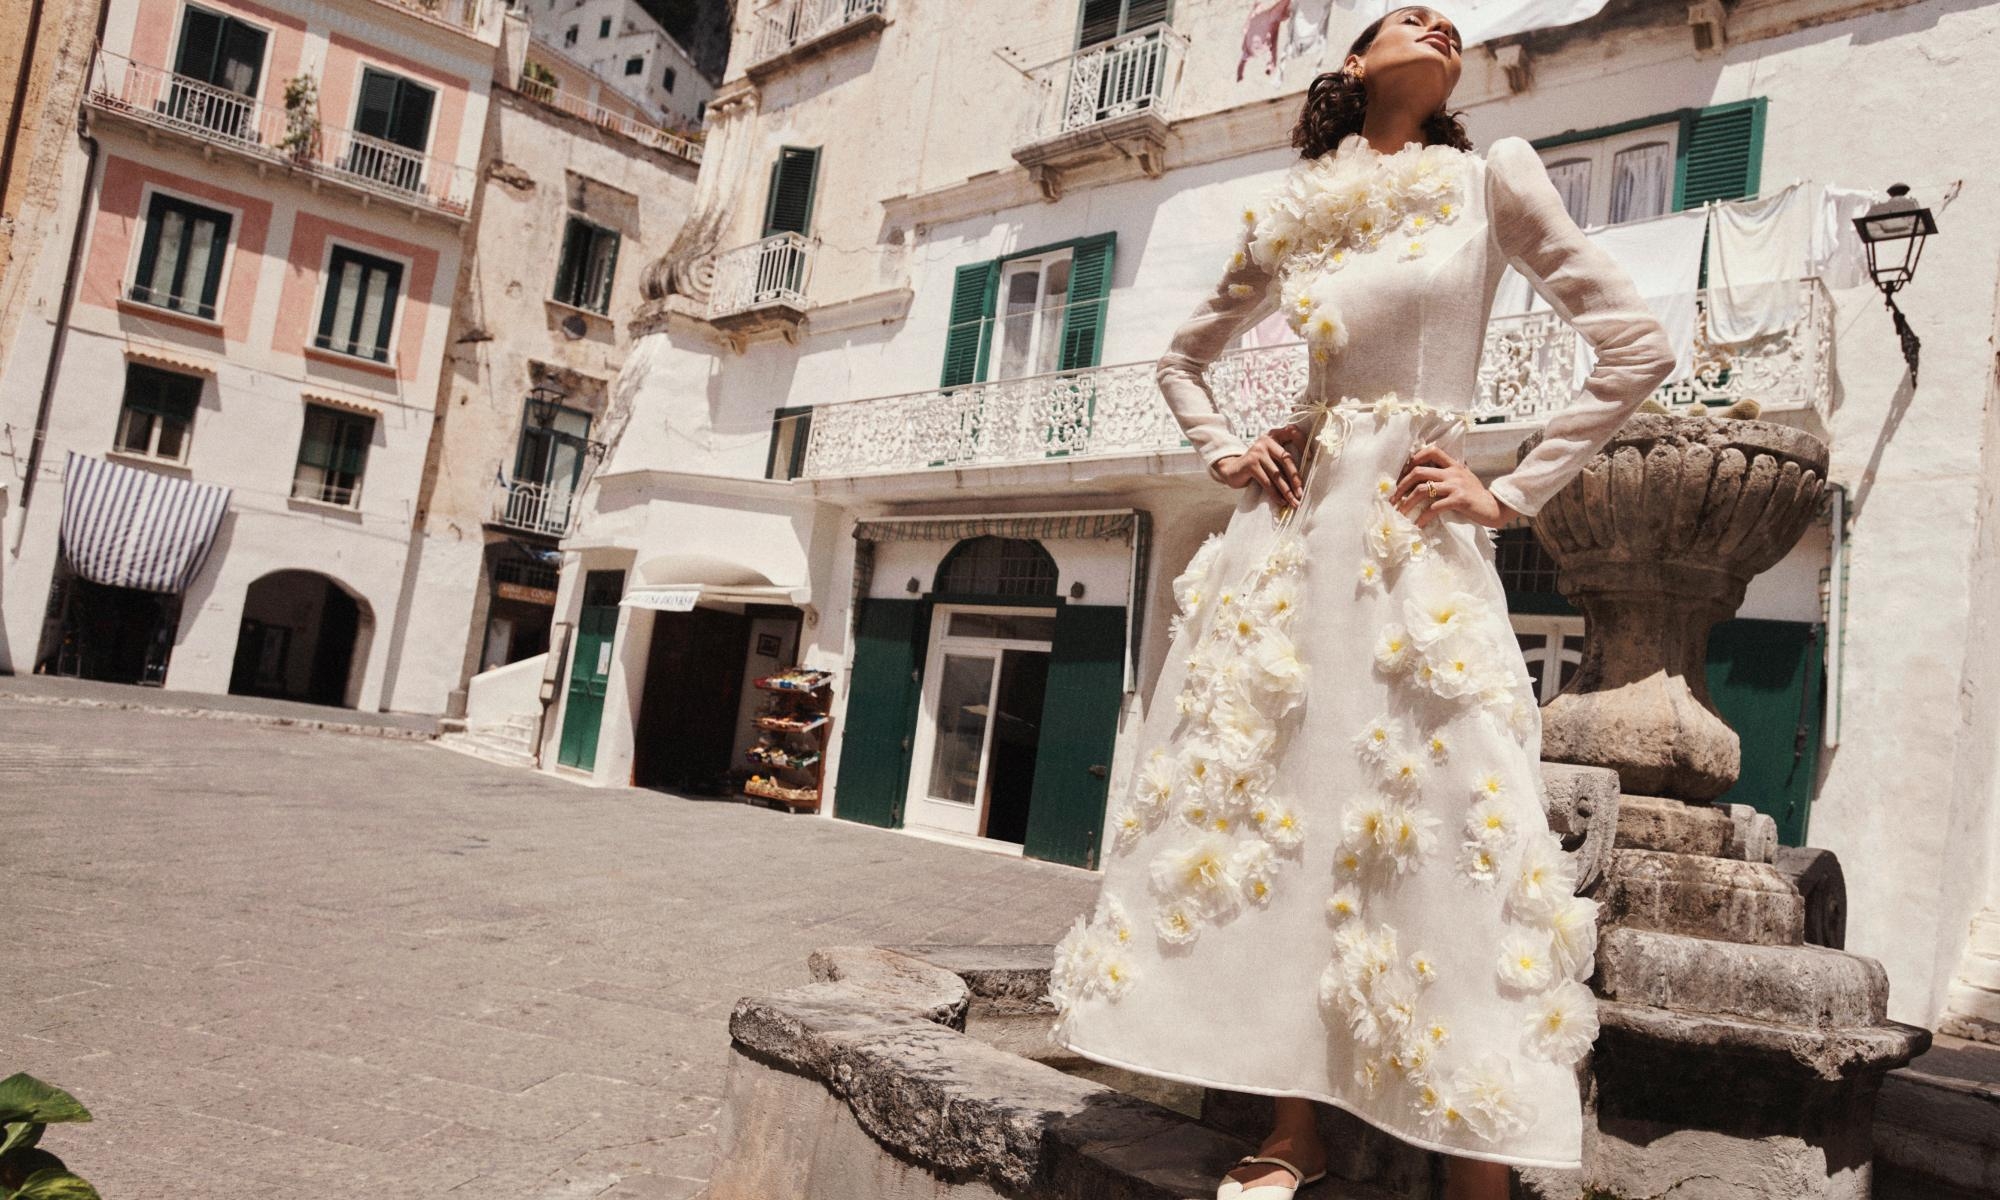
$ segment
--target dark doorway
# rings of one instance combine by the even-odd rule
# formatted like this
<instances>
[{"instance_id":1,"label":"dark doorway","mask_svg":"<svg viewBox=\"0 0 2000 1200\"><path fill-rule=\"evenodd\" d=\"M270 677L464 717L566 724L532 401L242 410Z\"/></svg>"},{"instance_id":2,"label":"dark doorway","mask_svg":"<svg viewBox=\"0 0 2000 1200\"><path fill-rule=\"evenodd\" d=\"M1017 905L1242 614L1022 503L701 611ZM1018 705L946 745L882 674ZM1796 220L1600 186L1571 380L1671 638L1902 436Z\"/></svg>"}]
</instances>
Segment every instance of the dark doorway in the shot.
<instances>
[{"instance_id":1,"label":"dark doorway","mask_svg":"<svg viewBox=\"0 0 2000 1200\"><path fill-rule=\"evenodd\" d=\"M750 623L746 615L697 606L688 612L655 612L635 737L633 783L699 795L730 795L735 787L730 771Z\"/></svg>"},{"instance_id":2,"label":"dark doorway","mask_svg":"<svg viewBox=\"0 0 2000 1200\"><path fill-rule=\"evenodd\" d=\"M358 647L362 644L368 618L362 604L329 578L309 571L280 571L257 580L247 590L229 688L231 694L270 697L338 707L353 707L349 692Z\"/></svg>"},{"instance_id":3,"label":"dark doorway","mask_svg":"<svg viewBox=\"0 0 2000 1200\"><path fill-rule=\"evenodd\" d=\"M59 615L55 647L42 664L44 672L115 683L159 685L164 682L180 611L180 596L94 583L63 570L59 572L55 605Z\"/></svg>"},{"instance_id":4,"label":"dark doorway","mask_svg":"<svg viewBox=\"0 0 2000 1200\"><path fill-rule=\"evenodd\" d=\"M995 702L995 723L991 736L985 837L1021 844L1026 838L1050 656L1046 651L1008 650L1003 652Z\"/></svg>"}]
</instances>

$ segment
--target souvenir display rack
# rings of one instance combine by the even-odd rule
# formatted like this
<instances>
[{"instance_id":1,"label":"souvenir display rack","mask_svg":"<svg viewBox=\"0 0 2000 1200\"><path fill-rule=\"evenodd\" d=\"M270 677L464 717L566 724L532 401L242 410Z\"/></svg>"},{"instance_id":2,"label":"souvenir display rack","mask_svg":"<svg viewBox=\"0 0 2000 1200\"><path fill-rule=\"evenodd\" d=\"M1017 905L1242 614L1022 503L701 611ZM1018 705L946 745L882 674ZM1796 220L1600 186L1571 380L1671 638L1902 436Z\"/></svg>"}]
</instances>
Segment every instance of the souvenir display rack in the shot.
<instances>
[{"instance_id":1,"label":"souvenir display rack","mask_svg":"<svg viewBox=\"0 0 2000 1200\"><path fill-rule=\"evenodd\" d=\"M744 795L779 803L797 811L817 811L824 780L825 752L831 728L832 671L796 665L753 680L754 686L766 693L754 721L760 740L746 751L746 757L763 770L752 773L740 786Z\"/></svg>"}]
</instances>

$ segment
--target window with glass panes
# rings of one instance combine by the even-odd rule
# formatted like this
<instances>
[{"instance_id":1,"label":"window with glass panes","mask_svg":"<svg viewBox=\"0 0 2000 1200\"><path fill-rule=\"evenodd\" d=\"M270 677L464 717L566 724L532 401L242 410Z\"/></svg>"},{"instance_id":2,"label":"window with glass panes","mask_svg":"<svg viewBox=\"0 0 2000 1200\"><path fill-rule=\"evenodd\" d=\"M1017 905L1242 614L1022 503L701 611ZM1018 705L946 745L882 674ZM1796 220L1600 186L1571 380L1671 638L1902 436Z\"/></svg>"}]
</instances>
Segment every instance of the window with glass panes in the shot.
<instances>
[{"instance_id":1,"label":"window with glass panes","mask_svg":"<svg viewBox=\"0 0 2000 1200\"><path fill-rule=\"evenodd\" d=\"M183 10L173 76L155 107L173 120L187 122L231 138L254 139L256 135L255 107L268 38L266 31L236 18L190 5Z\"/></svg>"},{"instance_id":2,"label":"window with glass panes","mask_svg":"<svg viewBox=\"0 0 2000 1200\"><path fill-rule=\"evenodd\" d=\"M1172 0L1082 0L1079 18L1078 49L1085 49L1149 26L1171 20Z\"/></svg>"},{"instance_id":3,"label":"window with glass panes","mask_svg":"<svg viewBox=\"0 0 2000 1200\"><path fill-rule=\"evenodd\" d=\"M571 216L568 220L556 279L554 299L559 302L601 313L608 312L620 238L617 232Z\"/></svg>"},{"instance_id":4,"label":"window with glass panes","mask_svg":"<svg viewBox=\"0 0 2000 1200\"><path fill-rule=\"evenodd\" d=\"M402 273L401 264L342 245L334 245L330 255L325 293L315 343L318 348L386 363Z\"/></svg>"},{"instance_id":5,"label":"window with glass panes","mask_svg":"<svg viewBox=\"0 0 2000 1200\"><path fill-rule=\"evenodd\" d=\"M963 265L957 269L949 314L941 386L948 388L978 382L1099 366L1116 234L1108 233L1027 250L1003 259Z\"/></svg>"},{"instance_id":6,"label":"window with glass panes","mask_svg":"<svg viewBox=\"0 0 2000 1200\"><path fill-rule=\"evenodd\" d=\"M230 214L156 191L150 199L135 276L129 295L132 300L208 319L214 318L231 223Z\"/></svg>"},{"instance_id":7,"label":"window with glass panes","mask_svg":"<svg viewBox=\"0 0 2000 1200\"><path fill-rule=\"evenodd\" d=\"M128 367L123 398L114 444L118 451L174 462L185 462L203 379L131 362Z\"/></svg>"},{"instance_id":8,"label":"window with glass panes","mask_svg":"<svg viewBox=\"0 0 2000 1200\"><path fill-rule=\"evenodd\" d=\"M357 505L374 423L371 416L310 403L307 407L291 493L293 497L349 507Z\"/></svg>"}]
</instances>

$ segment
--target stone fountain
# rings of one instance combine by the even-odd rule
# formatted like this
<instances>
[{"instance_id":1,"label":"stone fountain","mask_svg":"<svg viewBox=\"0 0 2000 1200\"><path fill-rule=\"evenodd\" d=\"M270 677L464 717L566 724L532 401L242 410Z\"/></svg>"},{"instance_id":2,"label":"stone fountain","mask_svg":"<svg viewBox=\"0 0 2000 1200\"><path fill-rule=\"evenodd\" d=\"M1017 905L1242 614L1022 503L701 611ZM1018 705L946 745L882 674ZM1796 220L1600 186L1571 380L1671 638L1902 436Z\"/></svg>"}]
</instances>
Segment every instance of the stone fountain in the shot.
<instances>
[{"instance_id":1,"label":"stone fountain","mask_svg":"<svg viewBox=\"0 0 2000 1200\"><path fill-rule=\"evenodd\" d=\"M1579 888L1602 901L1596 975L1601 1035L1580 1068L1586 1114L1582 1172L1521 1171L1516 1195L1542 1200L1867 1200L1874 1102L1884 1074L1929 1047L1930 1032L1886 1019L1887 978L1876 961L1842 952L1844 891L1837 860L1824 850L1778 847L1774 822L1748 805L1714 803L1738 778L1738 740L1708 702L1703 671L1709 629L1736 611L1750 577L1778 562L1814 515L1824 489L1827 447L1801 432L1765 422L1638 415L1533 522L1559 564L1559 589L1587 615L1585 661L1566 691L1544 710L1544 774L1550 823L1578 859ZM1047 1056L1049 947L829 947L812 956L810 984L741 1000L733 1012L721 1160L701 1200L1183 1200L1212 1195L1215 1179L1269 1127L1268 1099L1168 1084ZM1433 1200L1445 1175L1443 1159L1390 1137L1334 1108L1320 1110L1332 1177L1306 1200Z\"/></svg>"},{"instance_id":2,"label":"stone fountain","mask_svg":"<svg viewBox=\"0 0 2000 1200\"><path fill-rule=\"evenodd\" d=\"M1586 642L1580 671L1544 711L1544 759L1614 769L1621 781L1616 832L1595 894L1602 904L1597 974L1601 1030L1592 1058L1583 1178L1527 1178L1533 1190L1567 1196L1648 1197L1670 1194L1690 1200L1867 1200L1874 1100L1884 1074L1929 1047L1930 1032L1886 1019L1887 979L1877 961L1841 952L1843 885L1830 852L1778 848L1773 821L1749 806L1712 804L1738 779L1739 741L1708 701L1704 668L1709 631L1739 607L1749 579L1784 557L1818 509L1825 485L1827 446L1807 433L1767 422L1644 414L1633 417L1577 479L1538 513L1533 529L1559 565L1558 588L1586 617Z\"/></svg>"}]
</instances>

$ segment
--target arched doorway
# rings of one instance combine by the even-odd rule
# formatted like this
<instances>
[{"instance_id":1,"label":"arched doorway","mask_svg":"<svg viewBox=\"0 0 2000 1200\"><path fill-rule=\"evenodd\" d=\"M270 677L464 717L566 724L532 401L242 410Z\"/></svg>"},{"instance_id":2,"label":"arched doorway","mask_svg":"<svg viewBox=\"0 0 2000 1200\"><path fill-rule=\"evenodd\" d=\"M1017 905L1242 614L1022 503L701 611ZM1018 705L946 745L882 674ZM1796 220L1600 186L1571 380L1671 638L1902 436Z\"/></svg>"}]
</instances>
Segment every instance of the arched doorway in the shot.
<instances>
[{"instance_id":1,"label":"arched doorway","mask_svg":"<svg viewBox=\"0 0 2000 1200\"><path fill-rule=\"evenodd\" d=\"M333 579L312 571L282 570L253 581L246 593L229 690L231 694L260 696L340 707L354 707L355 664L363 658L373 625L368 607Z\"/></svg>"}]
</instances>

